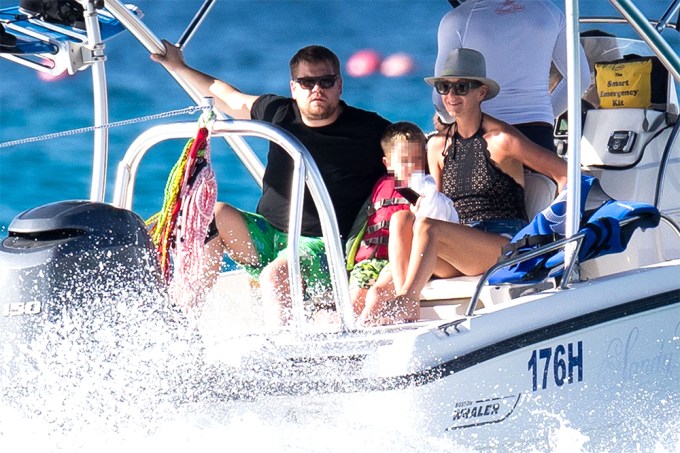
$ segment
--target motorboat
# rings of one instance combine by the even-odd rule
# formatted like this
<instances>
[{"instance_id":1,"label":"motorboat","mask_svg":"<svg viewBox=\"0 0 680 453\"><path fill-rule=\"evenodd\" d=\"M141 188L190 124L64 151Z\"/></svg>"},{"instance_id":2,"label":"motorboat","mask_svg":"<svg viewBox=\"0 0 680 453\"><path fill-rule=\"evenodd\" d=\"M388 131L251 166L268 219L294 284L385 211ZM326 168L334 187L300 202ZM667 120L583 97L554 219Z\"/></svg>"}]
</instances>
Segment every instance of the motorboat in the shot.
<instances>
[{"instance_id":1,"label":"motorboat","mask_svg":"<svg viewBox=\"0 0 680 453\"><path fill-rule=\"evenodd\" d=\"M211 140L224 139L257 181L262 178L263 166L243 137L260 137L280 144L296 163L290 231L299 236L303 186L307 184L320 213L333 285L324 302L325 309L313 314L299 284L291 284L294 311L292 325L275 331L263 327L256 285L240 269L224 271L196 314L194 328L201 339L200 378L209 383L214 400L234 410L244 405L255 411L303 423L322 417L330 424L350 416L357 425L450 437L459 444L482 450L505 449L526 450L540 443L552 426L565 424L592 438L600 449L620 449L622 440L615 436L631 424L666 429L668 446L677 446L680 402L680 128L677 86L680 81L680 57L661 35L679 30L671 20L680 8L680 0L673 0L659 21L646 18L632 0L610 0L621 18L579 18L578 2L566 1L570 43L570 73L579 73L574 49L581 40L593 69L627 71L626 61L645 61L654 66L652 101L639 108L620 105L621 91L606 100L596 82L582 100L576 77L570 77L569 113L555 120L555 138L570 165L565 204L565 235L502 262L480 276L431 280L421 294L421 318L418 322L378 327L357 327L349 296L343 251L331 203L315 163L304 147L287 132L266 123L229 119L219 113L210 126ZM95 162L90 200L70 200L37 207L17 215L0 247L0 325L4 347L28 341L63 321L63 311L81 309L80 299L97 298L110 291L165 291L146 226L132 210L136 173L147 151L164 140L194 137L195 122L172 122L148 129L132 142L119 164L112 202L105 202L106 128L95 130ZM161 52L162 44L142 22L139 11L116 0L84 3L84 24L55 23L17 9L0 10L0 22L16 40L15 50L0 55L40 71L92 69L99 107L94 124L106 124L106 91L100 42L116 32L129 31L149 52ZM653 224L641 223L638 215L612 221L615 228L626 235L619 251L580 258L590 243L593 209L582 205L582 175L594 176L606 197L624 207L643 202L658 214ZM555 186L538 174L526 175L529 218L535 218L555 200ZM497 274L542 256L559 257L560 265L528 280L502 280ZM580 23L630 25L640 38L623 38L608 34L579 34ZM171 74L200 107L204 102L189 82ZM290 282L300 281L296 249L291 248ZM197 27L207 7L192 22Z\"/></svg>"}]
</instances>

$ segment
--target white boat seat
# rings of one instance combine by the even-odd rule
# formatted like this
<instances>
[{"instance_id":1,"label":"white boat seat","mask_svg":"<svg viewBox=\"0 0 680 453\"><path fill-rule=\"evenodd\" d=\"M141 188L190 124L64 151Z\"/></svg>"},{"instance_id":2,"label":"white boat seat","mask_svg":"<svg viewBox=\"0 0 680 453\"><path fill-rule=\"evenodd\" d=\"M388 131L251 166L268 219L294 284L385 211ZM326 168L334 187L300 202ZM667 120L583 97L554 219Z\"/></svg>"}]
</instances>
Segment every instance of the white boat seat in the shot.
<instances>
[{"instance_id":1,"label":"white boat seat","mask_svg":"<svg viewBox=\"0 0 680 453\"><path fill-rule=\"evenodd\" d=\"M443 279L434 279L427 283L421 293L421 307L433 305L427 301L448 301L460 299L468 299L472 296L481 277L481 276L466 276ZM525 202L528 218L532 219L535 215L547 207L554 199L557 193L557 187L554 181L542 174L525 171ZM497 298L490 291L488 287L481 292L480 298L486 306L492 305Z\"/></svg>"},{"instance_id":2,"label":"white boat seat","mask_svg":"<svg viewBox=\"0 0 680 453\"><path fill-rule=\"evenodd\" d=\"M598 178L603 189L608 195L617 200L632 200L653 204L673 221L678 223L680 208L680 199L676 196L662 194L673 194L678 175L667 174L659 191L662 196L657 199L657 187L648 182L655 178L661 162L665 159L666 145L672 132L672 126L668 120L670 116L663 112L647 109L600 109L588 111L584 125L581 146L582 162L588 173ZM620 254L603 256L580 264L581 277L591 279L665 261L678 256L678 236L671 224L663 223L658 228L635 232L625 251ZM623 153L611 152L608 146L608 137L622 131L633 133L634 140L629 150ZM674 88L670 87L673 97L668 99L669 110L677 111L677 99Z\"/></svg>"},{"instance_id":3,"label":"white boat seat","mask_svg":"<svg viewBox=\"0 0 680 453\"><path fill-rule=\"evenodd\" d=\"M543 174L527 171L525 171L525 203L528 219L533 219L537 214L548 206L555 198L557 194L557 185L553 180Z\"/></svg>"}]
</instances>

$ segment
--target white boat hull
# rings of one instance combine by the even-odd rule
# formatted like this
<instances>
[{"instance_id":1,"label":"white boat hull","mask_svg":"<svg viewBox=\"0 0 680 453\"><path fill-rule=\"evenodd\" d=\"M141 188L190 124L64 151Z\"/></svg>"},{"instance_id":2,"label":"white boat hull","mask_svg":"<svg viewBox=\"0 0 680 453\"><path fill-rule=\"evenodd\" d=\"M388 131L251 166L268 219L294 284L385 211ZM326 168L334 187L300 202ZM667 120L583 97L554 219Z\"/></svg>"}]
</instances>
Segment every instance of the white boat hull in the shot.
<instances>
[{"instance_id":1,"label":"white boat hull","mask_svg":"<svg viewBox=\"0 0 680 453\"><path fill-rule=\"evenodd\" d=\"M589 451L627 451L659 446L666 451L680 448L680 129L675 84L679 81L676 51L648 42L591 35L591 42L611 53L656 54L669 71L665 105L653 108L594 108L581 112L584 126L573 127L566 134L570 148L568 156L577 176L581 169L597 177L605 192L615 199L651 204L662 216L661 226L635 233L624 252L578 263L575 275L566 270L563 286L555 290L554 278L543 281L540 287L486 285L480 298L484 309L466 309L480 276L430 282L421 295L421 322L355 330L343 256L332 204L313 158L288 132L258 121L232 120L211 122L211 136L224 138L256 180L261 180L264 166L242 137L263 137L284 147L305 169L294 182L312 190L326 241L337 311L322 311L301 322L303 301L298 265L289 267L295 304L295 327L273 331L264 327L256 292L243 272L225 273L196 317L197 336L192 323L168 308L149 235L141 219L125 227L112 225L112 214L60 217L47 204L25 218L22 213L0 245L0 347L9 365L22 364L27 343L68 326L72 310L99 315L127 310L114 289L131 298L136 308L149 304L163 329L173 329L168 356L182 355L173 348L189 352L177 367L164 371L160 393L166 392L174 405L190 408L207 404L221 405L223 417L257 414L262 420L317 427L320 425L357 426L379 437L397 433L404 439L415 439L413 449L429 451L423 438L481 450L540 451L550 449L551 435L572 428L582 439L590 439ZM120 208L121 215L131 214L135 180L142 156L161 141L195 135L195 122L155 126L136 138L119 163L113 206L97 203L101 211ZM149 49L163 50L161 42L118 0L107 0L107 9ZM104 201L107 149L104 129L96 131L91 199ZM21 366L0 366L0 389L5 396L23 393L32 377L14 376ZM102 334L98 324L92 328L96 341L82 348L90 352L112 338L116 351L124 349L118 339L144 331L136 325L119 336ZM554 198L554 186L533 193L527 177L529 219ZM107 118L106 78L94 76L96 118ZM114 288L117 279L103 272L122 262L119 274L135 283L152 281L150 302L143 300L141 289L126 281ZM88 21L88 48L104 50L95 16ZM55 68L73 63L69 44L60 45ZM629 17L635 29L653 37L647 19ZM104 55L93 55L95 74L104 74ZM96 382L97 390L123 367L114 367ZM579 93L573 93L570 117L578 119ZM143 345L140 362L146 367L154 348ZM99 313L85 302L105 300L105 310ZM177 79L196 98L197 88L189 80ZM611 0L621 10L633 9L629 1ZM291 218L298 212L303 198L292 204ZM572 205L578 205L578 191L571 186ZM620 136L633 137L622 152ZM627 438L621 434L635 427L636 438ZM291 238L299 234L299 226L287 230ZM569 210L578 224L579 208ZM569 63L572 76L579 72Z\"/></svg>"},{"instance_id":2,"label":"white boat hull","mask_svg":"<svg viewBox=\"0 0 680 453\"><path fill-rule=\"evenodd\" d=\"M313 420L321 414L334 424L351 415L356 423L390 429L412 430L439 438L448 436L457 443L485 449L498 445L542 445L550 429L569 426L590 437L605 440L608 432L621 432L622 427L638 420L658 433L658 425L680 421L680 291L677 286L680 265L677 261L573 285L569 291L546 292L478 311L479 315L453 324L434 321L341 334L310 334L300 337L284 333L274 336L249 336L245 349L243 339L215 341L209 357L225 369L223 397L267 417L291 417L298 421ZM208 345L210 332L204 330Z\"/></svg>"}]
</instances>

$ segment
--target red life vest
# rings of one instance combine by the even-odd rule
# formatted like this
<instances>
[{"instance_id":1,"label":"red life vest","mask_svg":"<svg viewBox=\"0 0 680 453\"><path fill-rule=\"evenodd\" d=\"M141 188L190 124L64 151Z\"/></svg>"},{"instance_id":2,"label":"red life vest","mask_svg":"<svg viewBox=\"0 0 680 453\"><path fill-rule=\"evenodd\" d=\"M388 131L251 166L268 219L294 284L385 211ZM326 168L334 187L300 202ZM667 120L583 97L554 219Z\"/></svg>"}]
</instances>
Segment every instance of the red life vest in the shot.
<instances>
[{"instance_id":1,"label":"red life vest","mask_svg":"<svg viewBox=\"0 0 680 453\"><path fill-rule=\"evenodd\" d=\"M354 258L355 263L371 258L384 259L388 259L388 245L389 223L392 214L400 210L409 209L410 203L395 190L395 181L393 176L384 176L376 183L371 196L371 203L368 207L368 213L367 222L364 235L361 237L361 241Z\"/></svg>"}]
</instances>

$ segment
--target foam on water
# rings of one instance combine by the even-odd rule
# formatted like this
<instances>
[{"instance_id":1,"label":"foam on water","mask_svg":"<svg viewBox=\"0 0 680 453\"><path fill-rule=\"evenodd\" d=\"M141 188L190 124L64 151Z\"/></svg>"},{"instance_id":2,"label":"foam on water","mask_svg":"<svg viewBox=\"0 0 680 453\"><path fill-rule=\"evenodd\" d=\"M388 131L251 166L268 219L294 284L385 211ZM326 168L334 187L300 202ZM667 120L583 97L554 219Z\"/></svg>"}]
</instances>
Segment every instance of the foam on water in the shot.
<instances>
[{"instance_id":1,"label":"foam on water","mask_svg":"<svg viewBox=\"0 0 680 453\"><path fill-rule=\"evenodd\" d=\"M413 432L386 429L374 430L355 419L355 414L348 414L342 425L328 423L322 413L339 407L316 407L312 414L318 418L305 417L304 421L289 410L279 411L265 398L256 403L222 400L215 387L239 386L240 376L216 376L203 364L201 339L196 333L195 321L166 308L163 296L152 292L143 296L94 300L89 310L65 311L62 321L39 334L27 344L3 337L0 376L0 447L17 447L27 451L60 452L141 450L162 451L223 451L227 448L232 451L416 451L426 446L428 451L449 451L451 444L447 439L425 438Z\"/></svg>"},{"instance_id":2,"label":"foam on water","mask_svg":"<svg viewBox=\"0 0 680 453\"><path fill-rule=\"evenodd\" d=\"M28 344L3 340L0 374L0 448L13 447L28 451L54 452L119 451L123 450L177 452L189 450L207 452L238 451L261 452L344 452L348 451L431 452L470 451L450 437L423 434L419 429L427 419L371 420L364 417L361 405L345 403L344 398L297 406L283 406L274 398L263 397L256 400L225 400L226 387L239 387L242 376L236 374L217 374L205 363L203 345L194 320L166 307L166 299L155 291L144 295L120 295L94 301L90 309L67 313L60 324L45 330ZM611 445L618 451L680 452L680 414L664 412L661 407L659 423L652 426L637 426L634 416L630 417L631 425L606 440L591 441L589 436L572 427L563 417L548 410L535 415L543 422L528 429L541 431L545 442L532 451L601 451ZM366 395L365 406L379 402L395 405L395 415L403 401ZM248 352L247 341L229 343ZM496 451L511 451L514 446L499 444Z\"/></svg>"}]
</instances>

